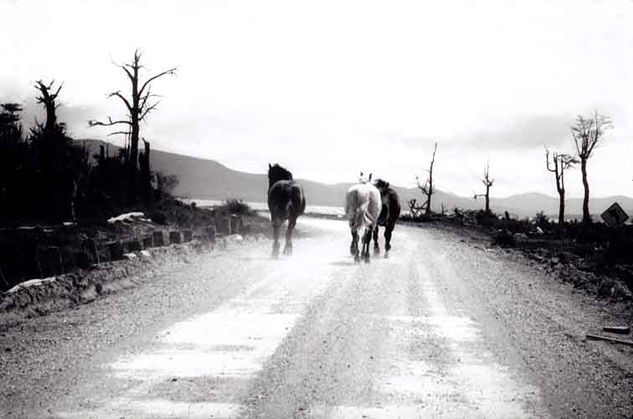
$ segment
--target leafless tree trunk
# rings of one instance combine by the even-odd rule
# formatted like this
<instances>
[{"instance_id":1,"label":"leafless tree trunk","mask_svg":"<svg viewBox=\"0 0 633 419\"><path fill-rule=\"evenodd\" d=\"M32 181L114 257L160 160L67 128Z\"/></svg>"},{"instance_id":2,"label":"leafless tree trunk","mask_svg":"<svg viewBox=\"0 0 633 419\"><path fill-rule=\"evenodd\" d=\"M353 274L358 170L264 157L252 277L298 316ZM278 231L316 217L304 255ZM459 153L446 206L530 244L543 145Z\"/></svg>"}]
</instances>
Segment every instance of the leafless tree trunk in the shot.
<instances>
[{"instance_id":1,"label":"leafless tree trunk","mask_svg":"<svg viewBox=\"0 0 633 419\"><path fill-rule=\"evenodd\" d=\"M139 162L141 173L141 188L143 195L145 205L149 207L152 203L151 173L150 168L150 143L143 138L144 146L144 151L139 153Z\"/></svg>"},{"instance_id":2,"label":"leafless tree trunk","mask_svg":"<svg viewBox=\"0 0 633 419\"><path fill-rule=\"evenodd\" d=\"M433 177L433 170L435 158L437 147L437 141L434 146L432 157L428 171L428 177L423 186L420 182L419 178L416 178L418 187L423 193L425 197L425 203L422 205L425 209L425 214L430 216L431 210L432 196L434 192Z\"/></svg>"},{"instance_id":3,"label":"leafless tree trunk","mask_svg":"<svg viewBox=\"0 0 633 419\"><path fill-rule=\"evenodd\" d=\"M120 91L116 91L109 94L108 97L115 97L121 100L125 107L127 114L127 119L114 120L109 117L107 122L96 121L94 120L89 121L89 126L124 126L126 129L113 132L108 135L120 134L129 135L130 141L130 148L128 158L128 190L131 199L135 190L138 167L138 146L140 135L140 122L144 121L149 113L157 108L159 101L152 102L152 99L158 96L151 93L151 86L152 82L163 76L176 74L176 68L171 68L156 74L148 78L144 81L141 81L139 72L145 67L141 64L142 53L137 49L134 54L132 62L123 65L115 64L125 72L131 84L131 96L126 97Z\"/></svg>"},{"instance_id":4,"label":"leafless tree trunk","mask_svg":"<svg viewBox=\"0 0 633 419\"><path fill-rule=\"evenodd\" d=\"M574 143L581 166L582 179L584 190L582 223L586 225L591 223L591 216L589 210L589 186L587 178L587 163L597 145L603 137L607 129L614 127L609 118L594 111L593 116L588 118L579 115L571 129Z\"/></svg>"},{"instance_id":5,"label":"leafless tree trunk","mask_svg":"<svg viewBox=\"0 0 633 419\"><path fill-rule=\"evenodd\" d=\"M556 186L559 197L559 213L558 220L559 226L563 226L564 222L565 206L565 195L564 172L578 162L575 157L567 154L562 154L555 152L551 156L549 151L546 147L546 164L547 170L555 174Z\"/></svg>"},{"instance_id":6,"label":"leafless tree trunk","mask_svg":"<svg viewBox=\"0 0 633 419\"><path fill-rule=\"evenodd\" d=\"M486 189L485 194L475 194L473 199L477 199L479 197L485 197L485 212L488 213L490 212L490 208L489 203L490 202L489 195L489 191L494 182L494 179L490 179L489 174L489 163L488 161L484 170L484 178L480 180L484 183Z\"/></svg>"},{"instance_id":7,"label":"leafless tree trunk","mask_svg":"<svg viewBox=\"0 0 633 419\"><path fill-rule=\"evenodd\" d=\"M44 126L44 131L51 133L57 124L56 114L56 110L58 106L55 102L63 86L61 83L53 94L53 86L55 82L54 80L46 86L41 80L36 82L35 87L40 91L41 95L37 97L37 102L44 105L46 113L46 122Z\"/></svg>"}]
</instances>

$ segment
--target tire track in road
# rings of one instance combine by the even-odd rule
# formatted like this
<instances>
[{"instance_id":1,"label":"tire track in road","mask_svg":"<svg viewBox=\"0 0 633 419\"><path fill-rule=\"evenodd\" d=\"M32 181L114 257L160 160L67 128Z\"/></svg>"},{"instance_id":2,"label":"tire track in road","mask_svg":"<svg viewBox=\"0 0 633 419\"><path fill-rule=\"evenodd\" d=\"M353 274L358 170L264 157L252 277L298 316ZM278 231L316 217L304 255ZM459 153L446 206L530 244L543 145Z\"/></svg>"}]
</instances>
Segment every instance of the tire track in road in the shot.
<instances>
[{"instance_id":1,"label":"tire track in road","mask_svg":"<svg viewBox=\"0 0 633 419\"><path fill-rule=\"evenodd\" d=\"M368 402L338 406L328 412L324 417L341 418L363 417L368 418L483 417L542 417L548 415L534 407L540 404L538 389L526 382L513 367L499 362L485 346L479 325L469 315L468 306L455 309L454 295L443 295L444 289L441 284L446 280L437 269L433 248L413 242L409 239L402 247L410 250L399 262L401 266L407 266L408 270L388 269L392 279L390 290L401 298L394 299L390 314L381 319L386 322L384 351L380 356L380 366L374 378L373 392ZM446 299L453 301L451 308L444 303ZM443 259L440 263L451 263Z\"/></svg>"}]
</instances>

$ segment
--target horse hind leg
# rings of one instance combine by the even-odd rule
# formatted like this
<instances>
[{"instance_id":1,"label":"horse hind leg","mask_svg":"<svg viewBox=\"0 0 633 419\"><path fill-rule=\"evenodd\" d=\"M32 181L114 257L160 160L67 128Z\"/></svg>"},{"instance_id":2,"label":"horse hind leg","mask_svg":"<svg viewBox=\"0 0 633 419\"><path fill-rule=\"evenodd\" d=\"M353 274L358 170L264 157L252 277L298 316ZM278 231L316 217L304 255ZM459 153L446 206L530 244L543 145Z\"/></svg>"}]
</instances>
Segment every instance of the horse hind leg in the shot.
<instances>
[{"instance_id":1,"label":"horse hind leg","mask_svg":"<svg viewBox=\"0 0 633 419\"><path fill-rule=\"evenodd\" d=\"M280 244L279 241L279 235L281 224L280 220L278 218L274 218L272 222L273 226L273 238L272 257L276 259L279 255Z\"/></svg>"},{"instance_id":2,"label":"horse hind leg","mask_svg":"<svg viewBox=\"0 0 633 419\"><path fill-rule=\"evenodd\" d=\"M292 239L292 233L296 224L296 217L291 217L288 222L288 226L286 232L286 239L285 246L283 252L284 255L292 255L293 250Z\"/></svg>"},{"instance_id":3,"label":"horse hind leg","mask_svg":"<svg viewBox=\"0 0 633 419\"><path fill-rule=\"evenodd\" d=\"M384 235L385 241L385 251L387 252L391 249L391 245L390 243L392 235L392 232L395 226L394 224L388 224L386 228L385 229Z\"/></svg>"},{"instance_id":4,"label":"horse hind leg","mask_svg":"<svg viewBox=\"0 0 633 419\"><path fill-rule=\"evenodd\" d=\"M363 235L362 242L362 251L361 256L364 262L368 263L370 260L370 254L369 249L371 241L372 228L371 226L367 228L366 228Z\"/></svg>"},{"instance_id":5,"label":"horse hind leg","mask_svg":"<svg viewBox=\"0 0 633 419\"><path fill-rule=\"evenodd\" d=\"M378 243L379 230L379 226L376 226L373 230L374 251L375 254L378 254L380 252L379 241Z\"/></svg>"},{"instance_id":6,"label":"horse hind leg","mask_svg":"<svg viewBox=\"0 0 633 419\"><path fill-rule=\"evenodd\" d=\"M352 237L352 241L350 247L350 253L354 258L355 261L358 262L360 261L358 245L359 239L358 232L355 228L351 230Z\"/></svg>"}]
</instances>

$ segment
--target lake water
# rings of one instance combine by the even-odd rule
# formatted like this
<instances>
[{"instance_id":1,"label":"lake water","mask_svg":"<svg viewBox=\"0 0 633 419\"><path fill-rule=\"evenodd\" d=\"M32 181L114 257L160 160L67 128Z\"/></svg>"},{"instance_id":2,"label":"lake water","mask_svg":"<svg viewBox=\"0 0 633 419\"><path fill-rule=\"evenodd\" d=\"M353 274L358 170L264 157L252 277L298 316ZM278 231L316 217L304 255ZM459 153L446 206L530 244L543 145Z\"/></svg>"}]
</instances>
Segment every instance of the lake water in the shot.
<instances>
[{"instance_id":1,"label":"lake water","mask_svg":"<svg viewBox=\"0 0 633 419\"><path fill-rule=\"evenodd\" d=\"M305 213L308 214L314 214L334 216L344 216L345 212L343 207L329 206L307 205ZM212 207L222 205L226 203L226 201L220 200L194 199L180 199L184 202L189 203L195 202L198 207ZM244 201L254 210L260 212L268 212L268 208L267 203L261 202L250 202Z\"/></svg>"}]
</instances>

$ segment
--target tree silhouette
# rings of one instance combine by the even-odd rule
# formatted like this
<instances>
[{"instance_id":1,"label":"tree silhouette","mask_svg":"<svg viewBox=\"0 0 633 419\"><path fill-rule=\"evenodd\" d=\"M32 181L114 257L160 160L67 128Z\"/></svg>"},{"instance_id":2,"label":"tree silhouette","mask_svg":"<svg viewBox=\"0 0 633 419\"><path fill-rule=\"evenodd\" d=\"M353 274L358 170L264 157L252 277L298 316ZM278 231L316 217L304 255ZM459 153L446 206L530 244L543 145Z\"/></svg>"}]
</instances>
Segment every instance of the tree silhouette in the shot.
<instances>
[{"instance_id":1,"label":"tree silhouette","mask_svg":"<svg viewBox=\"0 0 633 419\"><path fill-rule=\"evenodd\" d=\"M578 163L577 157L567 154L563 154L556 152L551 153L547 148L545 149L546 155L546 167L548 171L554 173L555 177L557 191L559 195L559 211L558 222L559 226L562 226L564 222L565 206L565 191L564 174L567 169Z\"/></svg>"},{"instance_id":2,"label":"tree silhouette","mask_svg":"<svg viewBox=\"0 0 633 419\"><path fill-rule=\"evenodd\" d=\"M15 205L15 194L19 189L17 186L24 176L25 161L28 154L27 144L24 140L24 132L20 121L21 105L14 103L2 103L0 106L0 215L7 217L12 212Z\"/></svg>"},{"instance_id":3,"label":"tree silhouette","mask_svg":"<svg viewBox=\"0 0 633 419\"><path fill-rule=\"evenodd\" d=\"M62 88L61 84L55 88L55 81L46 84L40 80L36 82L34 87L38 91L37 102L43 105L46 115L46 120L44 124L39 123L32 129L29 137L30 155L27 162L29 177L27 183L31 197L24 199L29 214L35 217L53 220L69 220L76 221L76 204L81 181L88 171L88 159L85 149L75 146L72 139L66 133L65 124L58 122L56 111L59 106L56 102Z\"/></svg>"},{"instance_id":4,"label":"tree silhouette","mask_svg":"<svg viewBox=\"0 0 633 419\"><path fill-rule=\"evenodd\" d=\"M473 199L477 199L479 197L485 197L485 212L490 214L489 197L489 191L494 182L494 179L490 179L489 174L489 163L488 161L484 169L484 178L480 180L485 185L486 190L484 194L475 194Z\"/></svg>"},{"instance_id":5,"label":"tree silhouette","mask_svg":"<svg viewBox=\"0 0 633 419\"><path fill-rule=\"evenodd\" d=\"M152 83L159 78L168 75L175 75L177 69L174 67L158 73L149 77L143 81L140 72L145 68L141 63L142 55L141 51L136 49L131 63L114 64L124 71L131 84L131 91L128 97L119 91L109 93L108 98L117 98L123 102L128 118L115 120L108 116L107 122L93 120L89 121L89 126L123 127L123 129L112 132L108 135L123 134L130 137L129 152L127 161L128 167L128 198L132 200L137 186L137 179L140 130L140 123L146 120L147 115L158 107L159 101L153 100L158 96L151 92Z\"/></svg>"},{"instance_id":6,"label":"tree silhouette","mask_svg":"<svg viewBox=\"0 0 633 419\"><path fill-rule=\"evenodd\" d=\"M424 208L426 216L431 214L431 204L432 196L434 192L433 175L433 170L436 152L437 150L437 142L435 142L432 157L428 171L428 176L423 185L420 182L419 178L416 176L417 186L423 193L425 197L425 201L422 205L418 210ZM415 200L413 204L412 208L415 207Z\"/></svg>"},{"instance_id":7,"label":"tree silhouette","mask_svg":"<svg viewBox=\"0 0 633 419\"><path fill-rule=\"evenodd\" d=\"M594 111L594 114L588 118L579 115L571 129L573 140L581 166L582 179L584 190L582 224L586 225L591 223L591 218L589 210L589 186L587 178L587 163L594 152L595 148L602 139L605 132L613 126L609 118Z\"/></svg>"},{"instance_id":8,"label":"tree silhouette","mask_svg":"<svg viewBox=\"0 0 633 419\"><path fill-rule=\"evenodd\" d=\"M37 102L44 105L46 114L46 122L43 128L47 131L51 131L54 130L57 124L56 110L58 106L56 100L64 84L60 84L55 92L52 91L55 80L51 81L47 86L39 79L34 86L40 91L40 96L37 97Z\"/></svg>"}]
</instances>

